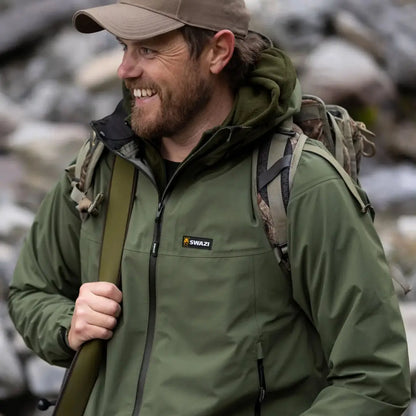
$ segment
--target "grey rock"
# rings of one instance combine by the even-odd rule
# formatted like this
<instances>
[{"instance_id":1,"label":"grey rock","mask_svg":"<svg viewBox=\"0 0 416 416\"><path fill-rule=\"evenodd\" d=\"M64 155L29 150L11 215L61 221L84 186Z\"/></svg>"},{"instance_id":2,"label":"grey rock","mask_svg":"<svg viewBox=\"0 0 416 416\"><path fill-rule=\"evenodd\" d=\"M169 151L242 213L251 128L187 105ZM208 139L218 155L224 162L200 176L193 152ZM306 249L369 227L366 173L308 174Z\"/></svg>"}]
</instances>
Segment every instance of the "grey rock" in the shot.
<instances>
[{"instance_id":1,"label":"grey rock","mask_svg":"<svg viewBox=\"0 0 416 416\"><path fill-rule=\"evenodd\" d=\"M0 241L0 300L6 298L7 286L11 280L11 278L16 260L17 260L17 252L13 246L4 242Z\"/></svg>"},{"instance_id":2,"label":"grey rock","mask_svg":"<svg viewBox=\"0 0 416 416\"><path fill-rule=\"evenodd\" d=\"M407 158L411 160L416 161L416 122L412 120L404 120L396 124L397 125L394 132L394 137L387 144L390 154L399 159L402 158Z\"/></svg>"},{"instance_id":3,"label":"grey rock","mask_svg":"<svg viewBox=\"0 0 416 416\"><path fill-rule=\"evenodd\" d=\"M6 137L14 131L17 127L23 115L22 109L4 94L0 93L0 150L4 150L6 146Z\"/></svg>"},{"instance_id":4,"label":"grey rock","mask_svg":"<svg viewBox=\"0 0 416 416\"><path fill-rule=\"evenodd\" d=\"M0 400L15 396L22 393L25 389L25 378L18 358L9 341L2 321L0 319Z\"/></svg>"},{"instance_id":5,"label":"grey rock","mask_svg":"<svg viewBox=\"0 0 416 416\"><path fill-rule=\"evenodd\" d=\"M47 39L40 44L38 51L34 57L30 59L30 63L25 72L28 81L38 82L42 79L60 79L64 81L71 79L74 72L91 60L95 58L95 55L115 46L119 46L117 41L114 36L105 31L100 32L88 35L79 33L73 27L63 26L59 32L54 36Z\"/></svg>"},{"instance_id":6,"label":"grey rock","mask_svg":"<svg viewBox=\"0 0 416 416\"><path fill-rule=\"evenodd\" d=\"M283 48L293 52L300 51L307 51L313 48L322 41L324 37L329 16L333 14L337 8L338 1L334 0L320 0L311 2L307 0L298 1L284 0L274 1L276 0L265 1L249 0L247 3L253 15L253 23L256 28L263 28L268 35Z\"/></svg>"},{"instance_id":7,"label":"grey rock","mask_svg":"<svg viewBox=\"0 0 416 416\"><path fill-rule=\"evenodd\" d=\"M26 230L29 228L32 223L34 218L34 214L30 211L11 203L0 203L0 237L4 238L12 233L16 228L20 228ZM7 250L3 247L3 252L7 254Z\"/></svg>"},{"instance_id":8,"label":"grey rock","mask_svg":"<svg viewBox=\"0 0 416 416\"><path fill-rule=\"evenodd\" d=\"M36 121L28 121L19 127L8 139L10 149L16 156L25 170L19 185L19 193L16 197L19 202L24 204L32 210L36 211L41 200L45 194L54 184L70 163L75 157L83 141L88 138L89 130L83 124L51 123Z\"/></svg>"},{"instance_id":9,"label":"grey rock","mask_svg":"<svg viewBox=\"0 0 416 416\"><path fill-rule=\"evenodd\" d=\"M65 371L63 368L50 365L44 361L36 357L32 357L26 364L26 370L29 389L32 394L38 397L51 396L56 396L59 392L62 381Z\"/></svg>"},{"instance_id":10,"label":"grey rock","mask_svg":"<svg viewBox=\"0 0 416 416\"><path fill-rule=\"evenodd\" d=\"M85 7L85 2L81 0L67 0L63 2L57 2L54 0L38 0L22 4L17 7L11 7L6 9L0 16L0 55L10 52L28 43L33 43L38 39L43 37L52 30L57 28L61 23L69 23L72 15L77 9L81 9ZM99 0L89 0L88 7L93 7L98 5L111 3L113 1Z\"/></svg>"},{"instance_id":11,"label":"grey rock","mask_svg":"<svg viewBox=\"0 0 416 416\"><path fill-rule=\"evenodd\" d=\"M341 38L371 54L375 59L382 59L384 55L384 45L380 41L379 43L377 33L362 22L353 13L343 10L341 10L333 16L333 24L335 33Z\"/></svg>"},{"instance_id":12,"label":"grey rock","mask_svg":"<svg viewBox=\"0 0 416 416\"><path fill-rule=\"evenodd\" d=\"M390 0L369 0L364 3L362 0L328 1L322 0L316 1L270 0L248 0L247 3L252 11L254 29L265 32L282 47L290 52L297 59L299 53L306 54L311 51L327 38L336 34L346 39L374 55L392 78L398 85L410 87L414 89L416 84L416 55L413 51L416 40L416 5L415 1L401 2ZM298 65L302 65L302 60L295 59Z\"/></svg>"},{"instance_id":13,"label":"grey rock","mask_svg":"<svg viewBox=\"0 0 416 416\"><path fill-rule=\"evenodd\" d=\"M384 45L384 63L391 77L397 84L414 88L416 87L416 80L414 75L416 72L416 54L413 53L416 40L416 6L414 1L401 3L393 0L369 0L364 3L360 0L349 0L343 3L343 7L357 16L366 25L378 34L379 43Z\"/></svg>"},{"instance_id":14,"label":"grey rock","mask_svg":"<svg viewBox=\"0 0 416 416\"><path fill-rule=\"evenodd\" d=\"M416 241L416 216L412 215L403 215L398 218L397 223L397 227L398 231L404 238L408 238L412 239Z\"/></svg>"},{"instance_id":15,"label":"grey rock","mask_svg":"<svg viewBox=\"0 0 416 416\"><path fill-rule=\"evenodd\" d=\"M416 168L413 164L407 163L402 163L389 166L381 166L375 167L360 178L360 181L363 187L367 192L373 204L377 211L384 211L393 206L402 204L408 201L415 201L416 191Z\"/></svg>"},{"instance_id":16,"label":"grey rock","mask_svg":"<svg viewBox=\"0 0 416 416\"><path fill-rule=\"evenodd\" d=\"M116 83L120 87L120 81L117 76L117 70L122 60L123 53L121 47L100 53L96 57L80 67L75 74L75 80L77 85L89 90L101 90Z\"/></svg>"},{"instance_id":17,"label":"grey rock","mask_svg":"<svg viewBox=\"0 0 416 416\"><path fill-rule=\"evenodd\" d=\"M416 304L408 302L403 302L400 306L401 311L405 327L408 343L408 347L410 352L409 356L410 364L410 369L413 376L416 374L416 354L413 352L416 352Z\"/></svg>"},{"instance_id":18,"label":"grey rock","mask_svg":"<svg viewBox=\"0 0 416 416\"><path fill-rule=\"evenodd\" d=\"M37 83L26 98L23 103L27 115L34 119L44 119L52 121L65 120L69 120L72 122L83 122L91 117L91 110L93 107L93 103L86 91L73 85L65 84L61 81L46 79Z\"/></svg>"},{"instance_id":19,"label":"grey rock","mask_svg":"<svg viewBox=\"0 0 416 416\"><path fill-rule=\"evenodd\" d=\"M387 75L378 65L372 56L349 42L336 38L330 38L323 42L311 52L304 62L304 68L301 74L303 91L315 94L332 103L342 102L349 98L353 98L360 103L383 105L387 102L394 101L396 93L394 85Z\"/></svg>"}]
</instances>

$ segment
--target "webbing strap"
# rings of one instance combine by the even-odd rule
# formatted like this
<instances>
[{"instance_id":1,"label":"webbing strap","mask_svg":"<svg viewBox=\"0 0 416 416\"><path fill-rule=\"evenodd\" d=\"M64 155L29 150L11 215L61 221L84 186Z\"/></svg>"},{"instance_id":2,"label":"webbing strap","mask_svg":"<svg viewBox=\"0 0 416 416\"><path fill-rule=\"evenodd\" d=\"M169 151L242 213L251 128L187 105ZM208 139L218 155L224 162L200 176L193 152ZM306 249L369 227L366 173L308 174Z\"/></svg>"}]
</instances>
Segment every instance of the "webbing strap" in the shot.
<instances>
[{"instance_id":1,"label":"webbing strap","mask_svg":"<svg viewBox=\"0 0 416 416\"><path fill-rule=\"evenodd\" d=\"M130 209L136 183L135 166L116 155L115 159L109 193L109 199L100 258L99 273L99 280L119 284L121 259L130 215ZM105 341L96 339L84 344L75 356L62 385L61 390L53 415L58 416L79 416L83 415L98 374L99 368L105 353Z\"/></svg>"},{"instance_id":2,"label":"webbing strap","mask_svg":"<svg viewBox=\"0 0 416 416\"><path fill-rule=\"evenodd\" d=\"M276 162L274 163L272 167L263 172L258 178L258 189L262 189L265 185L266 186L278 176L279 176L282 170L289 167L291 162L291 155L286 155L281 158Z\"/></svg>"},{"instance_id":3,"label":"webbing strap","mask_svg":"<svg viewBox=\"0 0 416 416\"><path fill-rule=\"evenodd\" d=\"M304 148L306 151L314 153L322 157L328 161L337 171L342 178L350 192L356 200L360 206L361 212L366 213L370 207L370 205L365 203L361 197L357 189L350 176L334 158L325 150L319 147L308 144L305 144Z\"/></svg>"}]
</instances>

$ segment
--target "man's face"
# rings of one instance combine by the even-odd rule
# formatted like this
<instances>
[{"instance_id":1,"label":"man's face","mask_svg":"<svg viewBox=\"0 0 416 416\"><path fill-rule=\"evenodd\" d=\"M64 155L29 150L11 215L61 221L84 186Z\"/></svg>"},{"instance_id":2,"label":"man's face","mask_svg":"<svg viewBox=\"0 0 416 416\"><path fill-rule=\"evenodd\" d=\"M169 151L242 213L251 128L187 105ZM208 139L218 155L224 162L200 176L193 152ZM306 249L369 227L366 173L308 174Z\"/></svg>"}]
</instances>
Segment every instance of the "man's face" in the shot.
<instances>
[{"instance_id":1,"label":"man's face","mask_svg":"<svg viewBox=\"0 0 416 416\"><path fill-rule=\"evenodd\" d=\"M158 139L164 137L171 137L190 125L198 114L203 112L212 96L212 82L209 76L209 72L201 59L195 60L190 58L188 47L180 32L176 31L144 41L138 41L120 40L124 47L125 53L118 71L119 77L123 79L134 98L132 104L132 128L138 136L148 139Z\"/></svg>"}]
</instances>

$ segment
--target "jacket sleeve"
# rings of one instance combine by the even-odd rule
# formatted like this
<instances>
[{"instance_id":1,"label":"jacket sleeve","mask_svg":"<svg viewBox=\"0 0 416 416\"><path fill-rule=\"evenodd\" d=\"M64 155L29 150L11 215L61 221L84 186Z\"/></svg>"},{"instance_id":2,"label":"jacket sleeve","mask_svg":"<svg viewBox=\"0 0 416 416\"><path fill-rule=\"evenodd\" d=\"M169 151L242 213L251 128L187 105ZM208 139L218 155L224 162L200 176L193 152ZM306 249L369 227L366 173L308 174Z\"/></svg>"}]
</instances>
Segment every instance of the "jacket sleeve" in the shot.
<instances>
[{"instance_id":1,"label":"jacket sleeve","mask_svg":"<svg viewBox=\"0 0 416 416\"><path fill-rule=\"evenodd\" d=\"M327 387L322 390L312 405L302 416L328 416L339 415L370 416L399 416L406 409L410 399L410 380L406 337L397 299L382 246L373 225L371 215L362 213L342 180L328 162L304 152L296 174L288 212L289 222L289 251L291 260L294 298L319 333L328 368Z\"/></svg>"},{"instance_id":2,"label":"jacket sleeve","mask_svg":"<svg viewBox=\"0 0 416 416\"><path fill-rule=\"evenodd\" d=\"M56 187L47 195L41 205L31 229L23 245L9 290L9 311L14 324L28 346L42 358L52 364L63 366L69 365L74 353L65 343L65 333L70 324L75 302L80 284L80 270L79 235L81 222L73 201L70 200L70 184L67 178L63 175Z\"/></svg>"}]
</instances>

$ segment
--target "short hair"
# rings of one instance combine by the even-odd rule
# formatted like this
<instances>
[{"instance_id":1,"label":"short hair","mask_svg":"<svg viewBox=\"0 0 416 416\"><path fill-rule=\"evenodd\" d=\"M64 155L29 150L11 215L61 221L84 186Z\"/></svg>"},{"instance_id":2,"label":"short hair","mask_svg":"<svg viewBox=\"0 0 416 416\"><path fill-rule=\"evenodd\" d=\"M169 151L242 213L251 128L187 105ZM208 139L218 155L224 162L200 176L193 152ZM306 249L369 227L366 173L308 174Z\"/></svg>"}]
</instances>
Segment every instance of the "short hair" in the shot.
<instances>
[{"instance_id":1,"label":"short hair","mask_svg":"<svg viewBox=\"0 0 416 416\"><path fill-rule=\"evenodd\" d=\"M245 38L235 37L235 49L232 58L224 69L224 72L227 76L231 87L235 89L240 86L255 66L258 61L263 50L271 46L271 42L266 38L255 32L249 32ZM216 32L209 30L186 25L180 29L185 40L189 47L190 55L193 59L198 59L204 48L212 37L215 36Z\"/></svg>"}]
</instances>

